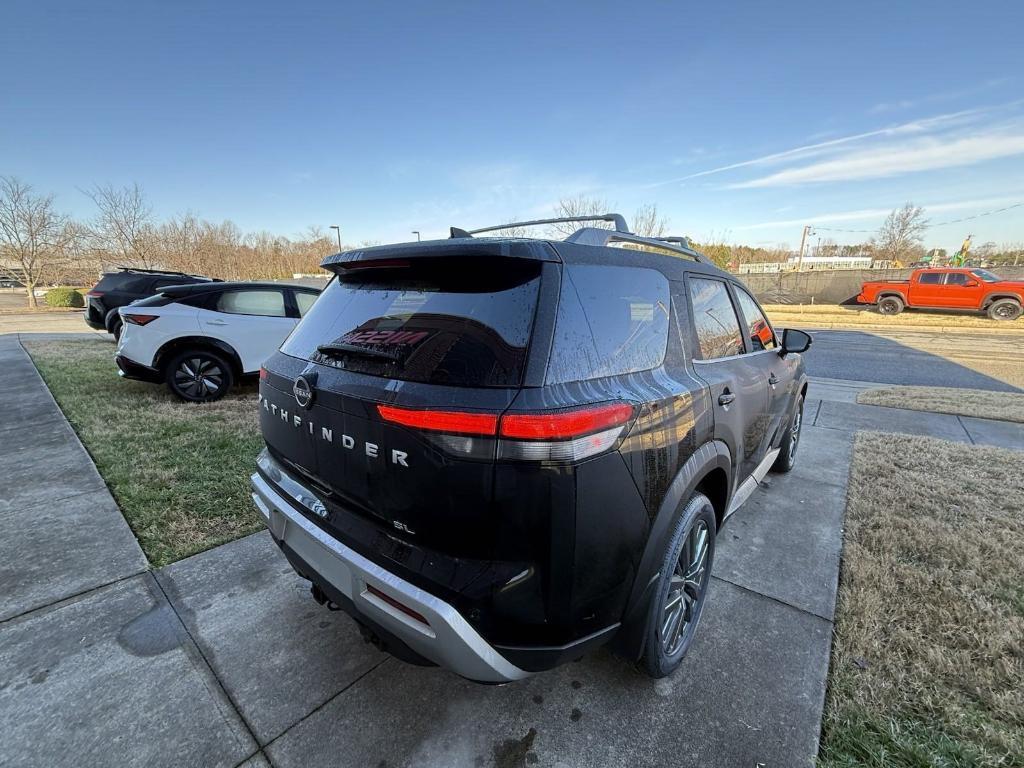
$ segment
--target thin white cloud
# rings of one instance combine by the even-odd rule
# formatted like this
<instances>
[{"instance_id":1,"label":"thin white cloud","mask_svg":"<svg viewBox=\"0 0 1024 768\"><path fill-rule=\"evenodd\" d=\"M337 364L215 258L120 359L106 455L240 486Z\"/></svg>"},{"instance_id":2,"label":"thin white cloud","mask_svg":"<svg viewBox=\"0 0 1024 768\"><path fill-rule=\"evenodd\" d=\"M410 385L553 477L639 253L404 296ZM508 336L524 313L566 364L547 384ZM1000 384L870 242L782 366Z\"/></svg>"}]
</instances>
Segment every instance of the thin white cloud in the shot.
<instances>
[{"instance_id":1,"label":"thin white cloud","mask_svg":"<svg viewBox=\"0 0 1024 768\"><path fill-rule=\"evenodd\" d=\"M649 187L656 187L752 166L778 164L790 160L815 156L844 145L879 137L891 137L910 134L924 134L940 128L945 128L973 121L983 114L989 112L992 108L976 108L949 113L828 140L805 145L745 160L650 184Z\"/></svg>"},{"instance_id":2,"label":"thin white cloud","mask_svg":"<svg viewBox=\"0 0 1024 768\"><path fill-rule=\"evenodd\" d=\"M747 230L773 228L786 228L807 225L839 224L848 222L883 218L889 214L896 205L888 208L871 208L829 213L810 216L798 219L774 220L735 227L736 230ZM928 204L922 204L926 215L958 211L977 210L1015 204L1024 201L1024 189L1019 194L1012 196L1004 196Z\"/></svg>"},{"instance_id":3,"label":"thin white cloud","mask_svg":"<svg viewBox=\"0 0 1024 768\"><path fill-rule=\"evenodd\" d=\"M827 160L790 168L757 178L729 185L729 188L738 189L787 186L813 183L883 178L914 172L970 165L984 161L1024 154L1024 126L977 132L971 134L924 138L867 149L853 151Z\"/></svg>"},{"instance_id":4,"label":"thin white cloud","mask_svg":"<svg viewBox=\"0 0 1024 768\"><path fill-rule=\"evenodd\" d=\"M1012 80L1008 77L996 77L988 80L975 87L949 91L911 99L902 99L897 101L877 103L868 110L868 114L877 114L895 111L906 110L920 106L965 98L1006 84Z\"/></svg>"}]
</instances>

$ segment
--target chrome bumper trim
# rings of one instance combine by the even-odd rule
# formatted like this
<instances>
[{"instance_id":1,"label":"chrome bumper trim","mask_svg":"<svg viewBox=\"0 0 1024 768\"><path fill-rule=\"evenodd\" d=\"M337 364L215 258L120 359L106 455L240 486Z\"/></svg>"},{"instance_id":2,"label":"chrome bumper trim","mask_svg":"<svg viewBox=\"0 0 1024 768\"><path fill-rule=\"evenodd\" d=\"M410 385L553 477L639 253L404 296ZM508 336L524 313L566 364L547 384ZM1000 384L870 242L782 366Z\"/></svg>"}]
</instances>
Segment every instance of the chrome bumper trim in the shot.
<instances>
[{"instance_id":1,"label":"chrome bumper trim","mask_svg":"<svg viewBox=\"0 0 1024 768\"><path fill-rule=\"evenodd\" d=\"M275 539L286 544L323 579L349 598L359 611L393 633L417 653L458 674L475 681L500 683L521 679L531 674L510 663L489 645L453 606L393 574L336 540L306 518L270 483L259 472L251 475L252 499ZM264 452L258 459L259 467L269 474L286 480L281 487L302 488L304 492L297 502L304 505L312 499L312 494L293 478L289 476ZM367 591L369 585L391 596L426 619L426 626Z\"/></svg>"}]
</instances>

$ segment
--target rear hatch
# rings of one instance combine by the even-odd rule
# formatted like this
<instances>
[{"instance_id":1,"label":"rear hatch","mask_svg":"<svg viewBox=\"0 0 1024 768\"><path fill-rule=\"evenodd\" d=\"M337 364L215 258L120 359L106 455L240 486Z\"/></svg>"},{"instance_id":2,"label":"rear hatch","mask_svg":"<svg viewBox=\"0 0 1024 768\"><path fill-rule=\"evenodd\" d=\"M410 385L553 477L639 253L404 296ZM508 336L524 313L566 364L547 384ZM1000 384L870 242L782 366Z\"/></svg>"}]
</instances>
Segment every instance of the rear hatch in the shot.
<instances>
[{"instance_id":1,"label":"rear hatch","mask_svg":"<svg viewBox=\"0 0 1024 768\"><path fill-rule=\"evenodd\" d=\"M523 258L446 257L339 266L337 275L275 356L266 365L268 372L261 380L261 416L263 435L272 454L304 478L332 513L320 523L329 529L346 524L353 514L419 546L457 557L490 558L498 528L492 509L497 420L517 395L525 373L541 285L542 262Z\"/></svg>"}]
</instances>

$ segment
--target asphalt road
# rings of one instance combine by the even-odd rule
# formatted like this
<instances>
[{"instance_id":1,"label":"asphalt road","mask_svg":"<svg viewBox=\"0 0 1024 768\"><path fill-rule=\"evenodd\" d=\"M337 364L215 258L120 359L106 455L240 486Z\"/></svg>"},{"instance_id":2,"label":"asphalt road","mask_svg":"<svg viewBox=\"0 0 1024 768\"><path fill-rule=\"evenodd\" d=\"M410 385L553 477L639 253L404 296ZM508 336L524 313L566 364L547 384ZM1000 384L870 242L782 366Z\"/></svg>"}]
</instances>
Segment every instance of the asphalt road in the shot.
<instances>
[{"instance_id":1,"label":"asphalt road","mask_svg":"<svg viewBox=\"0 0 1024 768\"><path fill-rule=\"evenodd\" d=\"M1024 334L975 334L934 331L828 330L812 330L813 346L804 356L808 373L813 376L908 385L959 387L1004 391L1024 391Z\"/></svg>"}]
</instances>

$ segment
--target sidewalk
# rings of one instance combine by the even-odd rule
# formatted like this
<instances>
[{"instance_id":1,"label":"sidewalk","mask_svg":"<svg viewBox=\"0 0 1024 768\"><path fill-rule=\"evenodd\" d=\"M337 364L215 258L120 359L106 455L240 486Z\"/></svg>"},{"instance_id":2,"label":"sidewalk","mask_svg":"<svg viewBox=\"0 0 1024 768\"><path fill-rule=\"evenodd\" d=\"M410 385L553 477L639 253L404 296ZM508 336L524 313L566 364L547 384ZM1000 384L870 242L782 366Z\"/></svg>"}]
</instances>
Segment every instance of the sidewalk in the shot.
<instances>
[{"instance_id":1,"label":"sidewalk","mask_svg":"<svg viewBox=\"0 0 1024 768\"><path fill-rule=\"evenodd\" d=\"M258 533L152 572L88 457L16 340L0 335L0 383L7 395L8 420L0 433L1 518L7 537L0 548L0 718L6 729L0 765L421 766L617 765L810 766L816 753L829 659L852 434L880 419L852 402L861 383L813 381L798 467L788 475L771 475L720 533L710 597L697 639L681 670L669 680L652 681L605 651L509 686L470 684L440 669L406 666L363 643L351 619L316 606L266 533ZM955 436L953 425L924 418L922 427ZM908 412L898 411L883 423L903 427ZM959 439L973 439L958 421Z\"/></svg>"}]
</instances>

